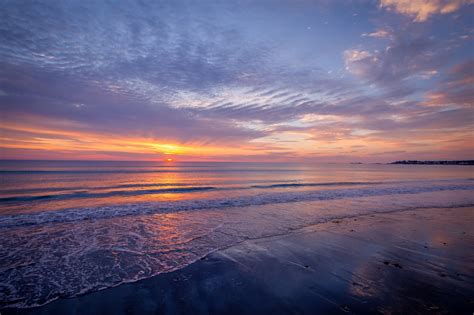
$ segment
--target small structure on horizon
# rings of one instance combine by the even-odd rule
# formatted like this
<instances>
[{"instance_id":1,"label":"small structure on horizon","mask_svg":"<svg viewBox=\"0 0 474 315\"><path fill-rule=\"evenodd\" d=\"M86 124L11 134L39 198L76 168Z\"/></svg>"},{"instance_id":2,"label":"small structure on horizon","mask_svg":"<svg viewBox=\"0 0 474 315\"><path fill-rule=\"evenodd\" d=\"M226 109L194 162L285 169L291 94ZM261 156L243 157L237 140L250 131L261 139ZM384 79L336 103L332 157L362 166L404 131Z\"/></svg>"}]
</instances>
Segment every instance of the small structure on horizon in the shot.
<instances>
[{"instance_id":1,"label":"small structure on horizon","mask_svg":"<svg viewBox=\"0 0 474 315\"><path fill-rule=\"evenodd\" d=\"M389 163L390 164L410 164L429 165L474 165L474 160L454 160L434 161L428 161L408 160L399 160L401 161L397 161Z\"/></svg>"}]
</instances>

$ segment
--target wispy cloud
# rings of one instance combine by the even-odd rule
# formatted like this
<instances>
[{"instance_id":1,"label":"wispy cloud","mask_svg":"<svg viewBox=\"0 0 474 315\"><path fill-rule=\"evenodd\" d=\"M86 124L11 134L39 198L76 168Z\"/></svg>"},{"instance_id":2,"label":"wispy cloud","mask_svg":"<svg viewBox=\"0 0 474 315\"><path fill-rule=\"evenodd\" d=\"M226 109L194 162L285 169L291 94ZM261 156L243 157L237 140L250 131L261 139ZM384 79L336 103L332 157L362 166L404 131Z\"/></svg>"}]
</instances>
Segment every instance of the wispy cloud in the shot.
<instances>
[{"instance_id":1,"label":"wispy cloud","mask_svg":"<svg viewBox=\"0 0 474 315\"><path fill-rule=\"evenodd\" d=\"M378 30L374 32L368 33L363 33L362 36L367 37L382 38L386 38L391 36L391 34L389 31L381 29Z\"/></svg>"}]
</instances>

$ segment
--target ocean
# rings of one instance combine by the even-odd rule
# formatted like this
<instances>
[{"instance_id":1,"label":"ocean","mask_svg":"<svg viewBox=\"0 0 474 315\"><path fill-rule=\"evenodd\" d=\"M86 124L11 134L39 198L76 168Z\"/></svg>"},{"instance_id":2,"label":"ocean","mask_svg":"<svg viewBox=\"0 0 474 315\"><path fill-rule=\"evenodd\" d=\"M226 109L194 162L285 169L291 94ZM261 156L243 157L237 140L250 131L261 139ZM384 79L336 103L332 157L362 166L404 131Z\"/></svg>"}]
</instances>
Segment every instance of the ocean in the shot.
<instances>
[{"instance_id":1,"label":"ocean","mask_svg":"<svg viewBox=\"0 0 474 315\"><path fill-rule=\"evenodd\" d=\"M474 205L474 166L464 166L357 164L202 163L56 161L0 161L0 307L31 307L45 304L60 297L70 297L144 279L162 273L182 268L214 251L240 243L246 240L291 233L301 228L319 223L367 214L439 207L461 207Z\"/></svg>"}]
</instances>

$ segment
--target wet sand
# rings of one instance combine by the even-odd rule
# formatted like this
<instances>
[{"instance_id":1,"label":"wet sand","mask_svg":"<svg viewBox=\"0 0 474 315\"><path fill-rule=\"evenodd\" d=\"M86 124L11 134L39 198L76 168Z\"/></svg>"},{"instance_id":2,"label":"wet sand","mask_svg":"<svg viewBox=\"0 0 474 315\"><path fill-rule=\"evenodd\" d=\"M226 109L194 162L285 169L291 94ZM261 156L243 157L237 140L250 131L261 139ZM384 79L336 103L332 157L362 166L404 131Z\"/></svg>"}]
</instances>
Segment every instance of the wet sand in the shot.
<instances>
[{"instance_id":1,"label":"wet sand","mask_svg":"<svg viewBox=\"0 0 474 315\"><path fill-rule=\"evenodd\" d=\"M305 228L286 235L246 241L236 246L215 252L183 269L144 280L74 298L57 300L43 307L19 310L5 309L0 311L2 315L9 314L344 314L348 313L365 314L473 314L474 308L474 207L421 209L337 220Z\"/></svg>"}]
</instances>

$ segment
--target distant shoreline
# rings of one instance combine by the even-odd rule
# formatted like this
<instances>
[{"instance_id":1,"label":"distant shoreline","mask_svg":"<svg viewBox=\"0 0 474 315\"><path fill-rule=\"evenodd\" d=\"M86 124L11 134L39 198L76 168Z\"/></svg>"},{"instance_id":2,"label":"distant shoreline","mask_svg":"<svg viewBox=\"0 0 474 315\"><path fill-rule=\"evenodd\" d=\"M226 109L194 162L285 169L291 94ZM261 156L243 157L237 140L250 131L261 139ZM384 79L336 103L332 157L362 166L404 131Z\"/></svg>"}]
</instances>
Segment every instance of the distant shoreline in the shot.
<instances>
[{"instance_id":1,"label":"distant shoreline","mask_svg":"<svg viewBox=\"0 0 474 315\"><path fill-rule=\"evenodd\" d=\"M474 165L474 160L454 160L436 161L432 161L428 160L428 161L408 160L402 160L398 161L395 161L388 164L406 164L427 165Z\"/></svg>"}]
</instances>

